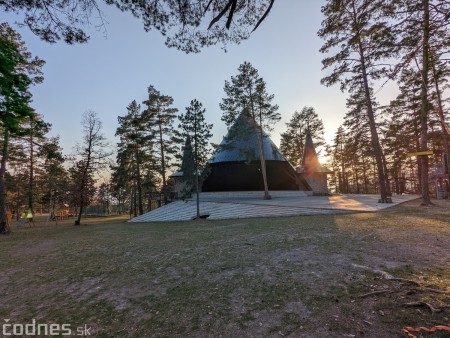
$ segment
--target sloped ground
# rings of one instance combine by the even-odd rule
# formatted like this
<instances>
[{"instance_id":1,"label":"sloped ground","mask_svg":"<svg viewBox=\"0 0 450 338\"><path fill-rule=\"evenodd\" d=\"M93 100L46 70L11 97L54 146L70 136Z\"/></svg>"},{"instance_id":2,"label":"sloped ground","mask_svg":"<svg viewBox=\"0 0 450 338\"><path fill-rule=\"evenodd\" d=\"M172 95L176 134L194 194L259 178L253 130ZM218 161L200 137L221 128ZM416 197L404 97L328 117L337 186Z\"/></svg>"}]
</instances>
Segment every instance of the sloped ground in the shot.
<instances>
[{"instance_id":1,"label":"sloped ground","mask_svg":"<svg viewBox=\"0 0 450 338\"><path fill-rule=\"evenodd\" d=\"M28 323L35 319L39 323L70 323L72 328L88 325L95 337L375 337L407 337L401 330L406 326L421 326L450 325L450 203L446 200L429 209L420 208L417 200L375 213L328 215L171 223L101 223L84 226L54 225L18 230L10 236L0 237L0 319L10 319L10 323ZM423 337L446 337L444 331Z\"/></svg>"}]
</instances>

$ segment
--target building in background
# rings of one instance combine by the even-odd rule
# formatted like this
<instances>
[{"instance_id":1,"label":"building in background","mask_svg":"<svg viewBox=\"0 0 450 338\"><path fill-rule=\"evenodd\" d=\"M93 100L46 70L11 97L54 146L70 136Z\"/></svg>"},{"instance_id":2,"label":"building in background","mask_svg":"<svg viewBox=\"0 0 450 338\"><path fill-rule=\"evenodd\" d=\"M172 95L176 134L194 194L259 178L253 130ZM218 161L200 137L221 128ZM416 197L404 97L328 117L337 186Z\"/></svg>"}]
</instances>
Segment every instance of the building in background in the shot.
<instances>
[{"instance_id":1,"label":"building in background","mask_svg":"<svg viewBox=\"0 0 450 338\"><path fill-rule=\"evenodd\" d=\"M328 195L329 193L327 181L327 175L332 173L332 171L322 166L319 161L310 133L308 129L306 136L304 152L302 159L302 165L296 169L297 174L300 180L306 181L314 195Z\"/></svg>"}]
</instances>

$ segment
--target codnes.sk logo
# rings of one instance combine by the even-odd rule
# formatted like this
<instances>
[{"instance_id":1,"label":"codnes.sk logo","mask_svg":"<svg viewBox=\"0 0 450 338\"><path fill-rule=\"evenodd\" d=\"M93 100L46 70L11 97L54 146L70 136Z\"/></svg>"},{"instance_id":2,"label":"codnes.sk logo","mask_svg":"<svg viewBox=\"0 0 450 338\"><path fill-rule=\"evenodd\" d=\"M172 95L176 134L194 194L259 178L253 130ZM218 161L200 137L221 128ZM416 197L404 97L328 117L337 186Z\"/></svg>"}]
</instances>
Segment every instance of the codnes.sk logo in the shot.
<instances>
[{"instance_id":1,"label":"codnes.sk logo","mask_svg":"<svg viewBox=\"0 0 450 338\"><path fill-rule=\"evenodd\" d=\"M4 321L2 324L2 333L4 337L12 336L25 336L23 337L32 336L40 337L51 336L90 336L92 333L92 329L87 325L82 326L72 329L71 324L63 323L65 324L51 323L52 324L44 323L37 323L35 318L29 323L24 324L22 323L13 323L8 319L4 319Z\"/></svg>"}]
</instances>

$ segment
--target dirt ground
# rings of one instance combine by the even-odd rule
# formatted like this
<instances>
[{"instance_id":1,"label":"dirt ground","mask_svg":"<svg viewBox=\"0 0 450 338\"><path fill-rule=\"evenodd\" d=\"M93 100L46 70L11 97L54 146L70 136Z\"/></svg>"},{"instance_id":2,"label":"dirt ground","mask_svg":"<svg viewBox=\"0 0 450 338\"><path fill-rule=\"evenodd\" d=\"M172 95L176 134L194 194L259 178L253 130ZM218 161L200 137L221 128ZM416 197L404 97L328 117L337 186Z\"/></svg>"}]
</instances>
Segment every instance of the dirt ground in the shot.
<instances>
[{"instance_id":1,"label":"dirt ground","mask_svg":"<svg viewBox=\"0 0 450 338\"><path fill-rule=\"evenodd\" d=\"M206 221L152 224L100 223L76 227L63 224L16 230L11 236L0 237L0 272L0 318L6 318L15 323L27 323L33 319L45 323L71 323L74 327L86 324L92 327L93 337L395 337L408 337L401 329L409 326L418 327L450 326L450 201L440 201L432 208L420 208L418 200L375 213L365 213L221 221ZM413 333L418 337L450 337L450 332L440 331Z\"/></svg>"}]
</instances>

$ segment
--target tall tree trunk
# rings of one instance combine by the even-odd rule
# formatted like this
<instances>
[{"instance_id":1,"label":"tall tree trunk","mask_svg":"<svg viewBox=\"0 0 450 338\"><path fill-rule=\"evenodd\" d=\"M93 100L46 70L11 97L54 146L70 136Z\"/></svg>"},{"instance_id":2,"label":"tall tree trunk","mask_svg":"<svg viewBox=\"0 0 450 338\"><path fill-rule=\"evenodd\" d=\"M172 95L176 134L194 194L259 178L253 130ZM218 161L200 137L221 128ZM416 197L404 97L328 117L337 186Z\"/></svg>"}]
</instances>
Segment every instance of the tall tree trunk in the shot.
<instances>
[{"instance_id":1,"label":"tall tree trunk","mask_svg":"<svg viewBox=\"0 0 450 338\"><path fill-rule=\"evenodd\" d=\"M80 193L80 202L77 218L75 221L75 225L80 225L81 223L81 218L84 207L84 181L83 179L83 184L82 189Z\"/></svg>"},{"instance_id":2,"label":"tall tree trunk","mask_svg":"<svg viewBox=\"0 0 450 338\"><path fill-rule=\"evenodd\" d=\"M80 185L80 197L79 208L79 212L75 221L75 225L80 225L81 223L81 218L82 214L85 204L85 199L86 189L88 170L88 164L83 168L83 172L82 179ZM90 161L90 155L87 160Z\"/></svg>"},{"instance_id":3,"label":"tall tree trunk","mask_svg":"<svg viewBox=\"0 0 450 338\"><path fill-rule=\"evenodd\" d=\"M259 127L257 131L256 129L257 134L258 144L260 159L261 171L263 180L264 188L264 197L262 198L266 199L264 200L271 199L271 197L269 194L268 182L267 177L266 164L264 150L263 144L263 140L262 127Z\"/></svg>"},{"instance_id":4,"label":"tall tree trunk","mask_svg":"<svg viewBox=\"0 0 450 338\"><path fill-rule=\"evenodd\" d=\"M253 100L252 98L250 103L254 128L257 138L259 152L261 171L263 182L264 190L264 194L263 199L266 200L271 199L269 192L266 166L264 150L263 141L262 119L261 110L258 114L259 118L259 127L256 118L256 114ZM250 90L250 98L254 95Z\"/></svg>"},{"instance_id":5,"label":"tall tree trunk","mask_svg":"<svg viewBox=\"0 0 450 338\"><path fill-rule=\"evenodd\" d=\"M400 173L399 169L398 169L400 165L398 163L394 163L394 168L393 166L394 172L393 172L395 188L395 192L398 196L400 193Z\"/></svg>"},{"instance_id":6,"label":"tall tree trunk","mask_svg":"<svg viewBox=\"0 0 450 338\"><path fill-rule=\"evenodd\" d=\"M336 194L337 193L339 188L338 185L338 178L335 172L333 175L333 181L335 189Z\"/></svg>"},{"instance_id":7,"label":"tall tree trunk","mask_svg":"<svg viewBox=\"0 0 450 338\"><path fill-rule=\"evenodd\" d=\"M430 33L429 20L429 0L422 0L424 13L423 22L422 71L421 101L420 122L420 151L427 151L428 143L428 114L429 110L428 93L428 83L429 61L430 57L429 52L429 37ZM431 202L429 192L429 187L428 176L429 168L428 158L426 155L418 157L421 164L421 183L422 205L427 206L431 205Z\"/></svg>"},{"instance_id":8,"label":"tall tree trunk","mask_svg":"<svg viewBox=\"0 0 450 338\"><path fill-rule=\"evenodd\" d=\"M387 162L385 154L384 155L384 151L382 157L383 162L383 166L384 170L385 180L386 192L388 197L392 196L391 187L390 188L389 172L387 166Z\"/></svg>"},{"instance_id":9,"label":"tall tree trunk","mask_svg":"<svg viewBox=\"0 0 450 338\"><path fill-rule=\"evenodd\" d=\"M20 186L20 179L16 179L16 201L15 208L16 212L15 217L16 215L16 221L19 221L20 213L19 211L20 207L20 198L21 200L20 191L21 191ZM15 171L15 176L18 178L22 177L21 176L21 166L19 166L19 170L18 175Z\"/></svg>"},{"instance_id":10,"label":"tall tree trunk","mask_svg":"<svg viewBox=\"0 0 450 338\"><path fill-rule=\"evenodd\" d=\"M161 161L161 171L163 183L163 192L164 204L168 204L167 188L166 179L166 175L164 147L163 137L162 130L162 123L159 116L160 112L158 107L159 130L160 145Z\"/></svg>"},{"instance_id":11,"label":"tall tree trunk","mask_svg":"<svg viewBox=\"0 0 450 338\"><path fill-rule=\"evenodd\" d=\"M33 196L34 176L34 153L33 132L33 125L31 121L30 128L30 136L29 140L30 148L30 160L29 177L28 198L28 206L30 210L33 210Z\"/></svg>"},{"instance_id":12,"label":"tall tree trunk","mask_svg":"<svg viewBox=\"0 0 450 338\"><path fill-rule=\"evenodd\" d=\"M420 130L418 120L420 117L420 112L415 110L414 114L413 125L414 125L415 147L416 151L420 151ZM418 168L417 172L417 176L415 176L412 161L411 162L411 169L413 173L412 176L413 179L418 178L418 183L416 187L415 193L421 194L422 180L422 164L419 157L416 157L417 168Z\"/></svg>"},{"instance_id":13,"label":"tall tree trunk","mask_svg":"<svg viewBox=\"0 0 450 338\"><path fill-rule=\"evenodd\" d=\"M363 171L364 189L364 193L367 194L368 194L368 183L367 170L365 156L363 155L362 161L363 167Z\"/></svg>"},{"instance_id":14,"label":"tall tree trunk","mask_svg":"<svg viewBox=\"0 0 450 338\"><path fill-rule=\"evenodd\" d=\"M147 211L151 211L152 209L152 193L150 190L148 193L148 198L147 205L148 203Z\"/></svg>"},{"instance_id":15,"label":"tall tree trunk","mask_svg":"<svg viewBox=\"0 0 450 338\"><path fill-rule=\"evenodd\" d=\"M75 225L80 225L81 223L81 218L84 206L85 206L86 184L87 184L89 172L91 164L92 148L92 139L91 136L89 140L88 147L87 158L86 163L83 169L82 178L80 185L80 205L77 220L75 220Z\"/></svg>"},{"instance_id":16,"label":"tall tree trunk","mask_svg":"<svg viewBox=\"0 0 450 338\"><path fill-rule=\"evenodd\" d=\"M196 218L200 220L200 207L199 188L199 175L198 173L199 169L198 164L198 142L197 127L197 123L198 123L196 118L195 116L194 127L194 155L195 177L196 197L196 214L197 214Z\"/></svg>"},{"instance_id":17,"label":"tall tree trunk","mask_svg":"<svg viewBox=\"0 0 450 338\"><path fill-rule=\"evenodd\" d=\"M141 215L144 213L143 206L142 186L141 179L140 165L139 156L137 152L136 151L135 157L136 155L136 175L137 189L138 201L138 205L139 215Z\"/></svg>"},{"instance_id":18,"label":"tall tree trunk","mask_svg":"<svg viewBox=\"0 0 450 338\"><path fill-rule=\"evenodd\" d=\"M374 178L373 176L374 184L374 192L377 193L378 193L379 189L379 184L376 183L378 183L377 176L378 173L377 172L376 159L375 161L372 157L373 171Z\"/></svg>"},{"instance_id":19,"label":"tall tree trunk","mask_svg":"<svg viewBox=\"0 0 450 338\"><path fill-rule=\"evenodd\" d=\"M432 62L433 80L435 87L437 97L438 107L435 111L438 116L441 126L442 132L442 136L444 147L444 153L445 155L443 159L444 172L448 181L450 178L450 167L449 169L450 151L449 140L450 132L449 128L445 120L445 117L443 113L443 107L441 95L441 91L439 85L436 67L436 62L435 57L432 57ZM447 185L447 196L449 196L449 190Z\"/></svg>"},{"instance_id":20,"label":"tall tree trunk","mask_svg":"<svg viewBox=\"0 0 450 338\"><path fill-rule=\"evenodd\" d=\"M346 175L345 170L346 170L344 157L343 146L341 142L340 149L341 147L341 168L342 176L341 181L342 179L341 193L348 193L348 191L346 183ZM342 142L344 141L340 141Z\"/></svg>"},{"instance_id":21,"label":"tall tree trunk","mask_svg":"<svg viewBox=\"0 0 450 338\"><path fill-rule=\"evenodd\" d=\"M10 230L6 222L6 212L7 198L5 181L5 177L7 161L8 157L9 135L9 131L6 127L4 130L4 135L2 157L0 167L0 234L10 233Z\"/></svg>"},{"instance_id":22,"label":"tall tree trunk","mask_svg":"<svg viewBox=\"0 0 450 338\"><path fill-rule=\"evenodd\" d=\"M383 157L383 152L381 147L377 130L376 125L375 117L372 102L371 95L365 61L364 50L361 39L359 39L358 43L360 58L362 80L363 78L364 89L367 107L367 112L368 116L371 135L371 141L374 152L378 174L378 177L380 189L380 196L381 194L380 202L385 203L389 202L388 197L386 185L386 174L384 170Z\"/></svg>"},{"instance_id":23,"label":"tall tree trunk","mask_svg":"<svg viewBox=\"0 0 450 338\"><path fill-rule=\"evenodd\" d=\"M363 82L363 85L367 108L367 111L371 136L371 141L375 157L381 196L379 202L384 203L391 202L388 196L386 185L386 175L383 162L383 153L378 134L376 125L375 116L373 108L370 87L368 81L368 77L366 63L366 58L362 40L359 31L356 37L358 45L359 54L361 69L361 74ZM353 15L355 23L357 23L357 12L353 3Z\"/></svg>"},{"instance_id":24,"label":"tall tree trunk","mask_svg":"<svg viewBox=\"0 0 450 338\"><path fill-rule=\"evenodd\" d=\"M138 216L137 205L137 188L136 177L133 181L133 188L132 205L133 206L132 208L133 216L136 217Z\"/></svg>"},{"instance_id":25,"label":"tall tree trunk","mask_svg":"<svg viewBox=\"0 0 450 338\"><path fill-rule=\"evenodd\" d=\"M129 202L130 200L129 209L129 215L130 219L137 216L138 215L133 213L134 207L134 202L133 204L134 198L134 182L133 185L130 191Z\"/></svg>"}]
</instances>

